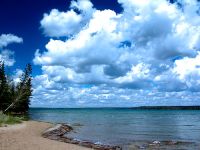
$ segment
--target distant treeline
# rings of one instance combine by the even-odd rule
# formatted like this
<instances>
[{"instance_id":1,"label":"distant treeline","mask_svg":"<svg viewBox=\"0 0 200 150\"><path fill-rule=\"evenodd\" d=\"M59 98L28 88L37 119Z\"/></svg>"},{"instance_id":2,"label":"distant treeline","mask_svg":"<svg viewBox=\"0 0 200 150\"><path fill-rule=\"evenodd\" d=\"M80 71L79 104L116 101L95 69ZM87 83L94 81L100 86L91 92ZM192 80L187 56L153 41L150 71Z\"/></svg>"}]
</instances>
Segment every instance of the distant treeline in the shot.
<instances>
[{"instance_id":1,"label":"distant treeline","mask_svg":"<svg viewBox=\"0 0 200 150\"><path fill-rule=\"evenodd\" d=\"M91 110L117 110L121 109L121 110L125 109L134 110L200 110L200 106L142 106L140 107L87 107L81 108L83 107L79 108L81 107L73 108L72 107L66 108L56 108L40 107L35 107L29 108L32 110L60 110L66 109L71 110L88 110L86 109Z\"/></svg>"},{"instance_id":2,"label":"distant treeline","mask_svg":"<svg viewBox=\"0 0 200 150\"><path fill-rule=\"evenodd\" d=\"M7 73L6 74L4 62L0 61L0 111L4 112L5 113L9 112L10 113L25 113L27 112L29 108L30 98L32 94L32 86L31 82L32 78L31 79L32 68L30 64L27 65L24 71L20 77L19 76L20 80L19 82L14 81Z\"/></svg>"},{"instance_id":3,"label":"distant treeline","mask_svg":"<svg viewBox=\"0 0 200 150\"><path fill-rule=\"evenodd\" d=\"M140 107L134 107L130 109L141 110L200 110L200 106L142 106Z\"/></svg>"}]
</instances>

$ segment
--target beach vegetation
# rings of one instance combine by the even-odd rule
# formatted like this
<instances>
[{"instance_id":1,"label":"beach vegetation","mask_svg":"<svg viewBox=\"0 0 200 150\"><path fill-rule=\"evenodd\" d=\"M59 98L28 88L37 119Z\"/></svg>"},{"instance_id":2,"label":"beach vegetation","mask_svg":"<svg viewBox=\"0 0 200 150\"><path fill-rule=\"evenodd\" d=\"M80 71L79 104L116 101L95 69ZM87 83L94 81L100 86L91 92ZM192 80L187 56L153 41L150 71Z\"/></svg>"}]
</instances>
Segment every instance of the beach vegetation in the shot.
<instances>
[{"instance_id":1,"label":"beach vegetation","mask_svg":"<svg viewBox=\"0 0 200 150\"><path fill-rule=\"evenodd\" d=\"M24 119L24 117L15 116L9 115L3 114L5 113L0 112L0 127L7 125L16 124L17 123L21 123Z\"/></svg>"}]
</instances>

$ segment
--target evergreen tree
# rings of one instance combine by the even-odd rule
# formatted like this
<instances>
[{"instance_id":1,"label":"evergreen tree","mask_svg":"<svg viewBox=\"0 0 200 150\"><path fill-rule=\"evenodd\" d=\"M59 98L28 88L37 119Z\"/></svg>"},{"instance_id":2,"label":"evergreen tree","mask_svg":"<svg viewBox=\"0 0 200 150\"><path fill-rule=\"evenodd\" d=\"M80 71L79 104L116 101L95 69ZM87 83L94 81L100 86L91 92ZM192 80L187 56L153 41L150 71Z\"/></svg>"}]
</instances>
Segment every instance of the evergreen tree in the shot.
<instances>
[{"instance_id":1,"label":"evergreen tree","mask_svg":"<svg viewBox=\"0 0 200 150\"><path fill-rule=\"evenodd\" d=\"M30 98L32 94L32 88L31 90L32 86L31 82L32 80L31 74L32 72L32 68L30 64L29 63L26 67L24 72L21 77L19 85L18 84L16 94L18 95L18 99L16 103L16 105L15 105L13 110L16 112L24 113L28 111L30 102Z\"/></svg>"},{"instance_id":2,"label":"evergreen tree","mask_svg":"<svg viewBox=\"0 0 200 150\"><path fill-rule=\"evenodd\" d=\"M0 62L0 110L3 110L9 105L10 101L9 85L8 84L6 75L5 71L5 67L4 62Z\"/></svg>"},{"instance_id":3,"label":"evergreen tree","mask_svg":"<svg viewBox=\"0 0 200 150\"><path fill-rule=\"evenodd\" d=\"M0 68L0 91L2 96L0 96L0 108L5 112L10 112L21 113L25 113L28 111L30 102L30 98L32 94L32 83L31 85L32 78L31 74L32 72L32 68L30 64L27 65L22 75L21 76L20 81L16 86L12 80L8 80L8 78L6 78L4 66L3 62Z\"/></svg>"}]
</instances>

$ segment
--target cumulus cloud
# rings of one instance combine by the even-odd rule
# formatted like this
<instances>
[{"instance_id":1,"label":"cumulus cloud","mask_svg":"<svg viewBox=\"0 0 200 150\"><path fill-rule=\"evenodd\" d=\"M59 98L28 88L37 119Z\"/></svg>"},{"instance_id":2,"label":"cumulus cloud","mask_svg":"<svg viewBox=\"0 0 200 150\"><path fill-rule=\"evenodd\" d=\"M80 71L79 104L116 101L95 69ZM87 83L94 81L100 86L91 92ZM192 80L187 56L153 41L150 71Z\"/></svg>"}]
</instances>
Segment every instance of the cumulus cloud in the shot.
<instances>
[{"instance_id":1,"label":"cumulus cloud","mask_svg":"<svg viewBox=\"0 0 200 150\"><path fill-rule=\"evenodd\" d=\"M20 81L20 77L22 76L23 72L24 71L20 69L16 69L14 72L14 74L12 78L13 78L14 85L15 83L17 85Z\"/></svg>"},{"instance_id":2,"label":"cumulus cloud","mask_svg":"<svg viewBox=\"0 0 200 150\"><path fill-rule=\"evenodd\" d=\"M14 56L14 52L9 50L2 50L0 53L0 60L3 61L4 61L5 65L8 66L13 66L15 62Z\"/></svg>"},{"instance_id":3,"label":"cumulus cloud","mask_svg":"<svg viewBox=\"0 0 200 150\"><path fill-rule=\"evenodd\" d=\"M119 90L129 89L135 91L140 90L155 91L159 95L161 91L166 97L175 95L169 93L183 93L184 96L177 96L177 99L187 99L183 92L189 93L192 91L199 92L200 81L198 81L199 76L200 27L199 11L200 5L198 1L194 0L190 1L186 0L178 1L173 4L166 0L142 0L138 1L134 0L117 0L123 9L121 13L117 13L112 10L97 10L89 0L80 0L76 1L72 1L69 10L64 13L54 9L49 14L45 14L40 23L43 30L46 35L51 37L49 41L46 45L46 51L41 53L38 49L35 54L34 63L42 66L43 74L35 78L35 83L40 80L53 88L54 86L69 87L74 85L79 86L86 85L110 87L110 92L113 92L112 88ZM126 97L124 94L124 99L134 99L134 96ZM53 37L67 37L63 40L57 39ZM39 90L36 85L37 93ZM157 99L161 100L163 97Z\"/></svg>"},{"instance_id":4,"label":"cumulus cloud","mask_svg":"<svg viewBox=\"0 0 200 150\"><path fill-rule=\"evenodd\" d=\"M117 17L115 12L108 10L102 11L95 11L92 18L88 24L88 27L82 30L74 37L66 41L56 40L51 39L46 46L48 50L47 54L41 55L37 50L35 60L33 61L37 64L50 65L63 65L67 67L72 67L78 72L86 72L90 71L92 65L98 65L109 64L116 60L121 50L114 46L120 42L120 37L117 33L113 32L116 27L116 22L113 20ZM99 42L98 46L95 45Z\"/></svg>"},{"instance_id":5,"label":"cumulus cloud","mask_svg":"<svg viewBox=\"0 0 200 150\"><path fill-rule=\"evenodd\" d=\"M22 43L23 41L23 39L19 37L12 34L3 34L1 35L0 36L0 48L6 47L8 45L12 43Z\"/></svg>"},{"instance_id":6,"label":"cumulus cloud","mask_svg":"<svg viewBox=\"0 0 200 150\"><path fill-rule=\"evenodd\" d=\"M17 43L22 43L23 41L24 40L20 37L16 36L12 34L4 34L0 35L0 61L4 61L5 65L8 66L13 66L15 62L14 56L14 52L12 50L6 49L6 46L10 45L8 44Z\"/></svg>"},{"instance_id":7,"label":"cumulus cloud","mask_svg":"<svg viewBox=\"0 0 200 150\"><path fill-rule=\"evenodd\" d=\"M89 87L71 86L68 88L63 88L67 86L65 83L60 86L54 85L54 88L44 88L44 83L41 81L33 93L34 97L32 100L31 105L33 107L43 106L41 107L62 107L60 108L67 107L106 107L122 107L143 106L150 105L154 106L169 105L175 106L180 105L199 105L199 99L200 93L198 92L183 91L179 92L169 92L165 91L160 92L155 90L144 90L120 89L115 87L95 86ZM45 81L47 78L45 76Z\"/></svg>"},{"instance_id":8,"label":"cumulus cloud","mask_svg":"<svg viewBox=\"0 0 200 150\"><path fill-rule=\"evenodd\" d=\"M86 25L88 21L92 16L93 10L94 12L93 5L89 0L83 0L81 1L72 1L71 3L70 10L66 12L60 12L60 11L56 9L50 10L52 11L48 14L45 13L43 18L40 23L42 28L44 29L44 34L47 36L53 37L57 37L64 36L64 37L76 34L77 33L81 30L82 27ZM79 13L77 12L78 10L79 12Z\"/></svg>"},{"instance_id":9,"label":"cumulus cloud","mask_svg":"<svg viewBox=\"0 0 200 150\"><path fill-rule=\"evenodd\" d=\"M194 58L192 58L186 57L180 60L175 61L175 67L173 69L173 73L177 74L179 79L185 83L189 89L196 91L199 91L200 85L200 52L198 52L198 55Z\"/></svg>"}]
</instances>

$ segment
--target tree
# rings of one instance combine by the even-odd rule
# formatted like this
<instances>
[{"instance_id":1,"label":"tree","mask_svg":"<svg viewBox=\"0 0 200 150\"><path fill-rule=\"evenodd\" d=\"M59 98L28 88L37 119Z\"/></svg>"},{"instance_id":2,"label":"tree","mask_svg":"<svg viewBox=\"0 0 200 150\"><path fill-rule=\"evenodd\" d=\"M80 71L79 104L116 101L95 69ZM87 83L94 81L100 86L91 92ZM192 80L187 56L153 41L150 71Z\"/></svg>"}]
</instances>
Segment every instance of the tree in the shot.
<instances>
[{"instance_id":1,"label":"tree","mask_svg":"<svg viewBox=\"0 0 200 150\"><path fill-rule=\"evenodd\" d=\"M20 81L16 87L13 84L11 88L10 87L10 92L12 96L12 103L6 108L4 112L6 112L12 110L13 112L20 113L25 113L27 112L29 108L30 98L32 94L32 83L31 85L32 78L31 74L32 72L32 68L30 64L28 64L25 69L21 77Z\"/></svg>"},{"instance_id":2,"label":"tree","mask_svg":"<svg viewBox=\"0 0 200 150\"><path fill-rule=\"evenodd\" d=\"M18 96L18 103L17 101L15 108L14 106L14 111L19 112L27 112L29 108L30 100L30 98L32 94L32 88L31 90L32 86L31 82L32 80L31 74L32 72L32 68L30 64L28 64L25 69L24 72L21 77L20 82L17 88L17 92L16 92Z\"/></svg>"},{"instance_id":3,"label":"tree","mask_svg":"<svg viewBox=\"0 0 200 150\"><path fill-rule=\"evenodd\" d=\"M10 98L9 87L5 71L5 67L4 62L1 61L0 64L0 110L4 110L9 104L11 100Z\"/></svg>"}]
</instances>

